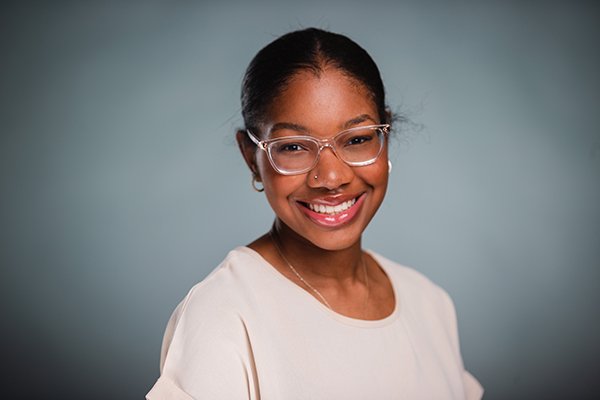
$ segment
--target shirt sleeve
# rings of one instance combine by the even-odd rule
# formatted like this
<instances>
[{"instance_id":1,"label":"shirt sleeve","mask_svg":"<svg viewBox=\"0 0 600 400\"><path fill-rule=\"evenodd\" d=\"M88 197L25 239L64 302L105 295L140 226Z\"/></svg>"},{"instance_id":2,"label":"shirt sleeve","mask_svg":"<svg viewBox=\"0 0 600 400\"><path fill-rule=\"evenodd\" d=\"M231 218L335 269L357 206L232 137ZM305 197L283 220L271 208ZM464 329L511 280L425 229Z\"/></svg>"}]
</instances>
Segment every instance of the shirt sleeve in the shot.
<instances>
[{"instance_id":1,"label":"shirt sleeve","mask_svg":"<svg viewBox=\"0 0 600 400\"><path fill-rule=\"evenodd\" d=\"M246 327L240 315L232 309L222 305L208 304L200 299L194 299L192 291L175 311L169 322L164 336L161 357L161 376L147 396L148 400L172 399L179 400L202 399L244 399L253 400L258 398L258 386L256 382L256 373Z\"/></svg>"},{"instance_id":2,"label":"shirt sleeve","mask_svg":"<svg viewBox=\"0 0 600 400\"><path fill-rule=\"evenodd\" d=\"M453 301L446 291L441 289L443 296L444 302L446 305L446 312L447 320L451 330L453 343L458 360L462 369L462 381L466 400L479 400L483 397L484 389L476 378L465 369L461 354L456 311Z\"/></svg>"},{"instance_id":3,"label":"shirt sleeve","mask_svg":"<svg viewBox=\"0 0 600 400\"><path fill-rule=\"evenodd\" d=\"M175 400L190 400L194 399L177 386L172 380L165 376L161 376L150 391L146 396L146 400L160 400L164 399Z\"/></svg>"},{"instance_id":4,"label":"shirt sleeve","mask_svg":"<svg viewBox=\"0 0 600 400\"><path fill-rule=\"evenodd\" d=\"M484 389L476 378L467 371L465 370L463 373L463 379L465 391L466 399L469 400L479 400L483 397Z\"/></svg>"}]
</instances>

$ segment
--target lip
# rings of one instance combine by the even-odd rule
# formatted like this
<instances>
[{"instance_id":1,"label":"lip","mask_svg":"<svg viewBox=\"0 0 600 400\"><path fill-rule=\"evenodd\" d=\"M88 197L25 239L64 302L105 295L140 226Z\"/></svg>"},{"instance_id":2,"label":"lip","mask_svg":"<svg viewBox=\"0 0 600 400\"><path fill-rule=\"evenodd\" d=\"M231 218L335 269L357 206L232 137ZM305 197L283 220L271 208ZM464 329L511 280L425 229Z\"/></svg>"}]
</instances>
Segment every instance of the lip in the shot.
<instances>
[{"instance_id":1,"label":"lip","mask_svg":"<svg viewBox=\"0 0 600 400\"><path fill-rule=\"evenodd\" d=\"M297 201L297 204L300 210L311 220L318 225L330 228L337 227L349 223L356 216L365 200L367 194L363 193L357 196L341 196L320 198L309 201ZM331 215L316 213L303 204L308 203L332 206L338 205L344 202L356 198L356 202L349 208L335 215Z\"/></svg>"}]
</instances>

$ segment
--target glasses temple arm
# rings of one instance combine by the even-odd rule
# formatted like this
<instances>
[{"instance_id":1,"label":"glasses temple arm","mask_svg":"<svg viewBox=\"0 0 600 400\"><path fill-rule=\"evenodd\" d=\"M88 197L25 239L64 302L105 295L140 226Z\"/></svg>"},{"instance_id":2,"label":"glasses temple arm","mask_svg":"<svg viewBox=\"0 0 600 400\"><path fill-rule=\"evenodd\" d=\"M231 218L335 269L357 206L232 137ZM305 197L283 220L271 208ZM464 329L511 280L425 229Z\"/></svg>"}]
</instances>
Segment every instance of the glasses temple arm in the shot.
<instances>
[{"instance_id":1,"label":"glasses temple arm","mask_svg":"<svg viewBox=\"0 0 600 400\"><path fill-rule=\"evenodd\" d=\"M261 141L253 135L250 131L251 130L246 130L247 135L248 135L252 142L260 148L264 150L265 149L265 145L263 141Z\"/></svg>"}]
</instances>

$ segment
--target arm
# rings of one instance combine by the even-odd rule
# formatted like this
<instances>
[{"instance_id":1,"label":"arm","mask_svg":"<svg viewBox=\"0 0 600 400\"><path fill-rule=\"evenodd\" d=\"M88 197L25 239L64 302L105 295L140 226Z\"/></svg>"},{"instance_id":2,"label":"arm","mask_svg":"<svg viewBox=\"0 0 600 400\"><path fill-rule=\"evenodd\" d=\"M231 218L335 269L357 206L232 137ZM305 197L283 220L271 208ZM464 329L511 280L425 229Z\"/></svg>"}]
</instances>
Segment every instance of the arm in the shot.
<instances>
[{"instance_id":1,"label":"arm","mask_svg":"<svg viewBox=\"0 0 600 400\"><path fill-rule=\"evenodd\" d=\"M161 357L161 376L147 396L147 400L168 399L180 400L201 399L243 399L254 400L259 398L255 367L250 343L242 317L234 310L225 306L217 306L207 301L201 301L192 291L177 308L170 320L165 333Z\"/></svg>"}]
</instances>

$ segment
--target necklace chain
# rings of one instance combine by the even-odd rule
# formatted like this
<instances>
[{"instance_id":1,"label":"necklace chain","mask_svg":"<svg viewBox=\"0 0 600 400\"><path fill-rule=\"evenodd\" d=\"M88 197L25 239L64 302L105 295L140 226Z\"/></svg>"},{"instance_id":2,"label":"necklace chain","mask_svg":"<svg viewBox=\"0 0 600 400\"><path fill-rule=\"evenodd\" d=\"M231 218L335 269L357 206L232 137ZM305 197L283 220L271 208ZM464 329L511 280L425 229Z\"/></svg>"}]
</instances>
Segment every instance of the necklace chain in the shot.
<instances>
[{"instance_id":1,"label":"necklace chain","mask_svg":"<svg viewBox=\"0 0 600 400\"><path fill-rule=\"evenodd\" d=\"M318 296L323 303L330 309L334 312L333 308L322 294L302 276L290 262L284 254L280 247L278 242L275 238L272 231L270 231L269 235L279 255L283 259L290 269L298 279ZM363 257L361 252L361 259L363 267L365 278L365 282L367 290L367 294L365 300L364 308L366 309L368 303L370 292L369 282L366 264Z\"/></svg>"}]
</instances>

